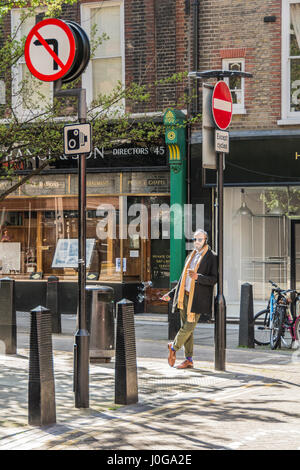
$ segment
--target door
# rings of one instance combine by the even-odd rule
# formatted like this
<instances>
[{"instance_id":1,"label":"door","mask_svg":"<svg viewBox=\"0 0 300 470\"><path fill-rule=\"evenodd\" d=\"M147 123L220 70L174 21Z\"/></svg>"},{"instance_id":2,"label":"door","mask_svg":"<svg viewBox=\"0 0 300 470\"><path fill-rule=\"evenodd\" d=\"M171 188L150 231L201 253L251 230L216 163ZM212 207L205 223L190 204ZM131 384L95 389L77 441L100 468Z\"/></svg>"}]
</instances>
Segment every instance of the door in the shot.
<instances>
[{"instance_id":1,"label":"door","mask_svg":"<svg viewBox=\"0 0 300 470\"><path fill-rule=\"evenodd\" d=\"M145 311L152 313L168 313L168 304L159 299L169 290L170 274L170 243L169 204L170 200L168 196L151 196L147 201L149 217L149 236L147 241L146 260L146 270L147 280L151 281L151 286L147 290L145 306Z\"/></svg>"}]
</instances>

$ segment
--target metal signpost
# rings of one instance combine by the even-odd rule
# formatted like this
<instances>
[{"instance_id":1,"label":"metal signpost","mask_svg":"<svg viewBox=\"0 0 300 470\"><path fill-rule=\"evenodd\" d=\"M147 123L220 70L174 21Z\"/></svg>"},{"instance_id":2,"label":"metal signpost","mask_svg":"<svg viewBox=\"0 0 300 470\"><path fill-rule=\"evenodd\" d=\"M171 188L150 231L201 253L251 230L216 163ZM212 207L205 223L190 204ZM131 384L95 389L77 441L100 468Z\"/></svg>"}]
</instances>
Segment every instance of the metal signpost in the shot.
<instances>
[{"instance_id":1,"label":"metal signpost","mask_svg":"<svg viewBox=\"0 0 300 470\"><path fill-rule=\"evenodd\" d=\"M86 89L79 89L61 90L61 84L73 81L85 70L90 58L90 45L89 40L85 32L77 23L68 20L64 21L56 19L46 19L36 24L29 33L25 43L24 55L28 67L32 74L42 81L54 81L54 96L58 97L69 96L74 96L78 98L78 117L79 123L65 126L64 133L65 155L76 155L81 156L78 160L78 283L78 329L75 334L74 355L74 379L75 407L80 408L89 408L89 334L87 330L86 305L85 299L86 277L86 156L91 150L91 130L90 125L86 123L87 118Z\"/></svg>"},{"instance_id":2,"label":"metal signpost","mask_svg":"<svg viewBox=\"0 0 300 470\"><path fill-rule=\"evenodd\" d=\"M224 193L223 189L224 183L223 173L225 158L225 152L218 152L216 147L217 157L217 170L218 168L217 179L218 209L218 264L218 286L216 304L216 309L217 313L215 327L215 366L216 370L225 370L226 333L226 304L224 295L223 274L223 235ZM224 132L228 127L232 118L232 99L230 91L226 83L222 81L218 81L214 88L212 95L212 112L214 121L217 127ZM216 141L219 141L218 134L216 129Z\"/></svg>"},{"instance_id":3,"label":"metal signpost","mask_svg":"<svg viewBox=\"0 0 300 470\"><path fill-rule=\"evenodd\" d=\"M215 369L221 371L225 371L226 331L226 303L224 295L223 270L223 230L224 222L223 218L224 210L224 173L225 153L229 153L229 133L225 132L230 124L232 116L232 98L229 88L222 78L233 76L251 77L252 75L244 72L220 70L213 70L202 72L190 72L189 76L196 79L215 78L219 80L213 88L211 85L203 84L203 112L202 143L204 168L217 169L217 184L218 206L217 233L218 255L218 278L217 295L215 305ZM215 148L212 147L214 142Z\"/></svg>"}]
</instances>

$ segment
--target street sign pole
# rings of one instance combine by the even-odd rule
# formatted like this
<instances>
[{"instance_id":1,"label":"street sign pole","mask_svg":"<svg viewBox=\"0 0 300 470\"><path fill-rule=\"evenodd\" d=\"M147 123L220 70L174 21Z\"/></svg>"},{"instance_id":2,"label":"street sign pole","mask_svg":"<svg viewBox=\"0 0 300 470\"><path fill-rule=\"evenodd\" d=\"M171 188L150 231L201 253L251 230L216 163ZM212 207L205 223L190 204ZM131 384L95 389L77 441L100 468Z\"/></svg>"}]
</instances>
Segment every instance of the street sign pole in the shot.
<instances>
[{"instance_id":1,"label":"street sign pole","mask_svg":"<svg viewBox=\"0 0 300 470\"><path fill-rule=\"evenodd\" d=\"M226 304L224 295L223 274L223 238L224 206L224 170L225 152L229 152L229 136L224 132L218 132L216 139L216 145L218 145L218 150L216 150L216 158L217 162L215 167L211 147L209 153L207 148L203 147L204 151L208 152L208 168L217 169L217 220L218 266L218 287L217 296L215 300L215 369L221 371L225 371L226 332ZM225 131L230 124L232 115L232 100L230 91L224 81L224 77L253 77L249 73L231 70L210 70L202 72L195 71L189 73L189 77L197 79L217 78L220 81L215 85L212 97L212 114L216 125L221 131ZM205 112L204 106L202 111Z\"/></svg>"},{"instance_id":2,"label":"street sign pole","mask_svg":"<svg viewBox=\"0 0 300 470\"><path fill-rule=\"evenodd\" d=\"M218 280L217 295L215 304L216 308L215 323L215 369L219 371L225 371L226 334L226 304L224 295L223 282L223 230L224 216L223 218L224 210L224 166L225 154L221 152L217 154L217 161L218 165L217 170L217 191L218 203L217 207L218 233Z\"/></svg>"},{"instance_id":3,"label":"street sign pole","mask_svg":"<svg viewBox=\"0 0 300 470\"><path fill-rule=\"evenodd\" d=\"M86 153L78 155L78 298L77 329L74 339L74 368L73 387L75 395L75 408L89 408L89 333L87 329L86 302ZM76 96L78 99L78 119L81 124L86 124L87 118L86 89L80 89L60 90L61 83L55 83L55 96Z\"/></svg>"},{"instance_id":4,"label":"street sign pole","mask_svg":"<svg viewBox=\"0 0 300 470\"><path fill-rule=\"evenodd\" d=\"M90 59L90 45L88 37L81 26L72 21L64 21L56 19L45 19L34 26L30 31L25 42L24 53L26 63L31 73L41 81L54 81L54 97L76 96L78 100L78 118L81 125L87 122L86 90L81 88L61 90L62 84L75 80L82 74ZM80 137L83 135L88 141L88 137L75 126L67 126L66 134L72 136L68 141L68 146L66 154L78 154L78 318L74 344L74 379L75 407L80 408L89 408L89 334L87 330L86 305L86 152L89 152L89 145L81 145ZM91 138L89 133L89 143L91 146Z\"/></svg>"},{"instance_id":5,"label":"street sign pole","mask_svg":"<svg viewBox=\"0 0 300 470\"><path fill-rule=\"evenodd\" d=\"M224 265L223 260L224 256L223 251L224 209L224 172L225 152L217 151L216 147L217 171L217 218L218 230L217 234L218 252L218 272L217 295L215 303L216 308L215 323L215 369L221 371L225 371L226 341L226 304L224 294ZM222 79L215 85L212 97L212 111L214 120L218 128L223 131L228 128L232 117L232 100L230 90ZM216 131L216 146L220 144L220 135L218 136L219 131Z\"/></svg>"},{"instance_id":6,"label":"street sign pole","mask_svg":"<svg viewBox=\"0 0 300 470\"><path fill-rule=\"evenodd\" d=\"M82 154L78 159L78 251L78 329L75 335L75 343L76 353L75 355L77 362L75 369L77 372L77 377L75 377L75 407L80 408L89 408L89 333L87 329L86 304L86 154ZM86 89L80 89L78 115L80 123L85 124L87 119L86 98Z\"/></svg>"}]
</instances>

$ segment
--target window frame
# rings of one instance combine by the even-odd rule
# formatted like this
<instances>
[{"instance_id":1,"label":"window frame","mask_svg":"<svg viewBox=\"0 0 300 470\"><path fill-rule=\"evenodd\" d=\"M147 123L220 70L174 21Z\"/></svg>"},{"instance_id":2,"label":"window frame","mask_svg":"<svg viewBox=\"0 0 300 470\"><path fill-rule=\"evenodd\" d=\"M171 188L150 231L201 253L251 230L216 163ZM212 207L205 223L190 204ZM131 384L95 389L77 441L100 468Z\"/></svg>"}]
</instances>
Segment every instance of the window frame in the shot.
<instances>
[{"instance_id":1,"label":"window frame","mask_svg":"<svg viewBox=\"0 0 300 470\"><path fill-rule=\"evenodd\" d=\"M18 60L18 61L12 68L12 78L11 89L12 97L12 106L16 111L16 115L20 120L25 121L34 117L38 117L43 110L41 109L27 109L23 107L23 103L20 96L18 96L18 92L19 86L23 78L22 67L26 64L24 55ZM19 27L21 19L21 15L24 9L11 9L11 34L13 35L16 30L16 40L20 41L22 36L21 35L21 30ZM46 82L49 83L50 93L49 99L51 104L53 103L53 82ZM46 11L46 9L41 8L37 8L36 15Z\"/></svg>"},{"instance_id":2,"label":"window frame","mask_svg":"<svg viewBox=\"0 0 300 470\"><path fill-rule=\"evenodd\" d=\"M242 114L246 114L245 101L245 80L242 76L241 81L241 104L233 103L233 114L237 115ZM222 59L222 63L223 69L228 70L229 70L229 63L236 62L237 62L241 63L241 71L245 72L245 58L240 57L238 58L224 58ZM229 78L224 77L224 80L227 84L229 88Z\"/></svg>"},{"instance_id":3,"label":"window frame","mask_svg":"<svg viewBox=\"0 0 300 470\"><path fill-rule=\"evenodd\" d=\"M125 85L125 48L124 25L124 4L123 0L108 0L104 2L96 2L82 3L80 9L81 7L81 25L89 37L91 32L91 20L90 22L91 14L91 10L94 8L104 8L114 6L120 6L120 52L122 71L122 75L121 80L123 85ZM90 59L89 63L86 69L82 75L82 87L86 89L87 104L88 108L93 100L93 80L92 63L93 59ZM106 56L102 58L113 58L117 56ZM123 105L125 108L125 103L123 99Z\"/></svg>"},{"instance_id":4,"label":"window frame","mask_svg":"<svg viewBox=\"0 0 300 470\"><path fill-rule=\"evenodd\" d=\"M281 120L277 121L277 125L287 125L300 124L300 111L290 112L290 63L289 46L290 24L290 5L300 3L300 0L282 0L282 26L281 49ZM299 55L294 57L300 57Z\"/></svg>"}]
</instances>

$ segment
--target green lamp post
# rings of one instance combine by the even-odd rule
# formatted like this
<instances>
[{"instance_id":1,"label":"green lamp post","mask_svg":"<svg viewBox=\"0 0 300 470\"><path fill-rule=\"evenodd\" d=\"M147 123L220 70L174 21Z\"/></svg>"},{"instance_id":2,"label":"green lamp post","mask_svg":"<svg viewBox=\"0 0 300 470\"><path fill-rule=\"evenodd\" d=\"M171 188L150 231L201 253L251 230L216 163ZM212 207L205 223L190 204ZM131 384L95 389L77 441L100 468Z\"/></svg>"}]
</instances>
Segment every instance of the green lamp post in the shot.
<instances>
[{"instance_id":1,"label":"green lamp post","mask_svg":"<svg viewBox=\"0 0 300 470\"><path fill-rule=\"evenodd\" d=\"M168 147L170 171L170 203L171 207L170 220L170 283L180 278L186 256L184 226L184 205L186 202L186 116L180 111L172 109L167 109L164 115L165 135L165 140Z\"/></svg>"}]
</instances>

